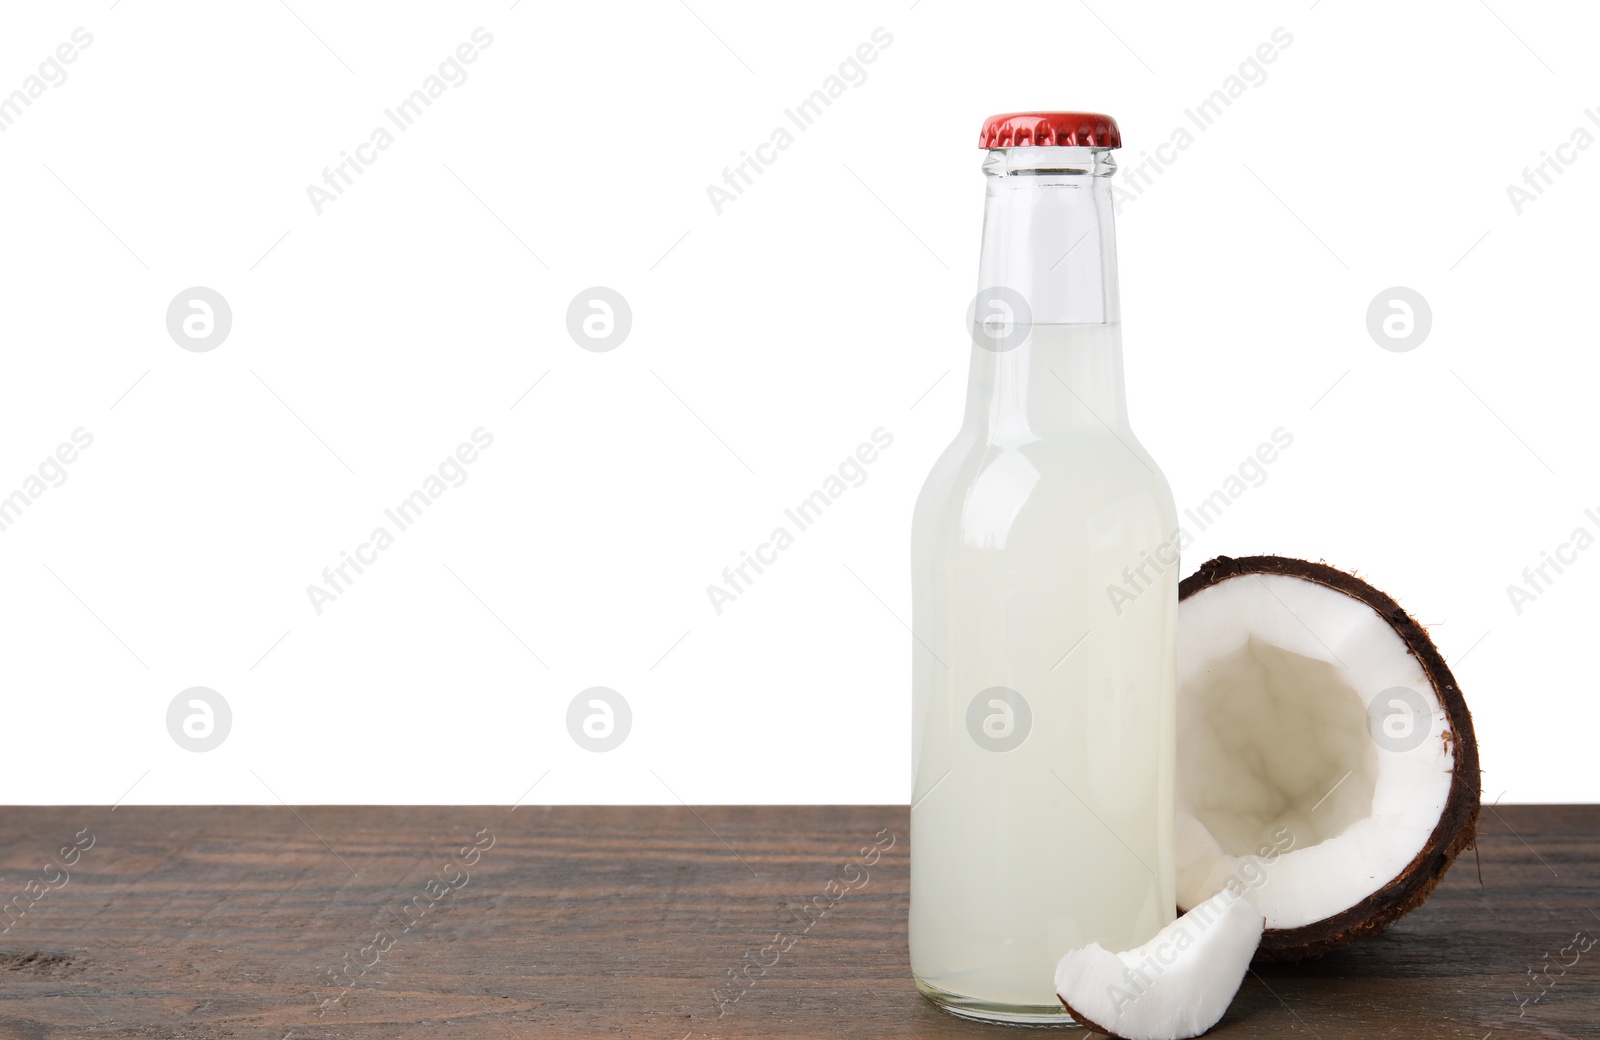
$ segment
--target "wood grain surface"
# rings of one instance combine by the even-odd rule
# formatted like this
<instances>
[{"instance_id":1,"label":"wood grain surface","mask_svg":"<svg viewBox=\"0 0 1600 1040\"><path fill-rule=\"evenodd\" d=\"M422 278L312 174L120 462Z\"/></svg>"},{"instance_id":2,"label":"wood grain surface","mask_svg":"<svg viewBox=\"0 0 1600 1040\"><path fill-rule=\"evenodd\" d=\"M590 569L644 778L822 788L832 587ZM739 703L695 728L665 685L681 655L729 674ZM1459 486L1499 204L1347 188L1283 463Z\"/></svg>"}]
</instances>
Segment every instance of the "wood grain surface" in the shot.
<instances>
[{"instance_id":1,"label":"wood grain surface","mask_svg":"<svg viewBox=\"0 0 1600 1040\"><path fill-rule=\"evenodd\" d=\"M717 1037L1017 1037L1019 1032L946 1017L917 994L907 973L907 807L122 807L0 808L0 1037L352 1037L634 1037L658 1040ZM1215 1037L1600 1038L1600 806L1516 806L1484 811L1477 855L1465 853L1430 902L1377 939L1301 965L1262 967L1248 977Z\"/></svg>"}]
</instances>

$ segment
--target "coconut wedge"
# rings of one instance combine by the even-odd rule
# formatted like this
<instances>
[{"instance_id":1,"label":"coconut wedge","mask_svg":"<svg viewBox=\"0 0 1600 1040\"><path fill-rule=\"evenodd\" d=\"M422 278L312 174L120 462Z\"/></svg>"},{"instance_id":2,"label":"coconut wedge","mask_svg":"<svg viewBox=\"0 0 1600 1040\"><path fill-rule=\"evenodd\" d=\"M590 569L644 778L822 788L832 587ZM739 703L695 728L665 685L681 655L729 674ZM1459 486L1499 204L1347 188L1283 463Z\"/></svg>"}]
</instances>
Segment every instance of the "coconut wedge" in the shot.
<instances>
[{"instance_id":1,"label":"coconut wedge","mask_svg":"<svg viewBox=\"0 0 1600 1040\"><path fill-rule=\"evenodd\" d=\"M1068 953L1057 966L1056 985L1059 997L1073 1018L1086 1028L1126 1040L1185 1040L1203 1034L1218 1022L1235 996L1263 933L1264 918L1245 898L1224 889L1174 921L1143 946L1123 953L1108 952L1095 943Z\"/></svg>"},{"instance_id":2,"label":"coconut wedge","mask_svg":"<svg viewBox=\"0 0 1600 1040\"><path fill-rule=\"evenodd\" d=\"M1325 565L1281 557L1215 558L1181 583L1179 617L1177 894L1180 911L1228 891L1244 895L1266 918L1258 959L1277 960L1312 955L1378 931L1422 902L1474 835L1481 794L1477 747L1470 714L1447 665L1424 630L1392 598L1352 575Z\"/></svg>"}]
</instances>

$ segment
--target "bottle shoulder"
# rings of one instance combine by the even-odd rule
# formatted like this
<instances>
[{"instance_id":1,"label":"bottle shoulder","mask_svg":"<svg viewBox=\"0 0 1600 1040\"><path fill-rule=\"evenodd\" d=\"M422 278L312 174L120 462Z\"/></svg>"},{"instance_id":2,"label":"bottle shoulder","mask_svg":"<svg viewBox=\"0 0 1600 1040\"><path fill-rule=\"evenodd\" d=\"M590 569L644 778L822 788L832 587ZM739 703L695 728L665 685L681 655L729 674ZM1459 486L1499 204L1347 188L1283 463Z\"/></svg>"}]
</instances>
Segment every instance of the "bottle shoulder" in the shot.
<instances>
[{"instance_id":1,"label":"bottle shoulder","mask_svg":"<svg viewBox=\"0 0 1600 1040\"><path fill-rule=\"evenodd\" d=\"M999 440L964 427L941 452L924 481L918 501L948 497L951 493L986 485L1002 486L1013 482L1066 484L1089 496L1099 488L1112 497L1127 491L1153 491L1170 502L1170 485L1156 462L1129 429L1078 429L1069 435L1025 436Z\"/></svg>"},{"instance_id":2,"label":"bottle shoulder","mask_svg":"<svg viewBox=\"0 0 1600 1040\"><path fill-rule=\"evenodd\" d=\"M1128 430L1076 430L1073 435L997 442L976 431L963 429L940 456L922 486L913 521L914 541L920 544L950 540L975 545L1015 543L1019 537L1055 538L1118 527L1141 538L1169 536L1177 520L1172 490L1158 466Z\"/></svg>"}]
</instances>

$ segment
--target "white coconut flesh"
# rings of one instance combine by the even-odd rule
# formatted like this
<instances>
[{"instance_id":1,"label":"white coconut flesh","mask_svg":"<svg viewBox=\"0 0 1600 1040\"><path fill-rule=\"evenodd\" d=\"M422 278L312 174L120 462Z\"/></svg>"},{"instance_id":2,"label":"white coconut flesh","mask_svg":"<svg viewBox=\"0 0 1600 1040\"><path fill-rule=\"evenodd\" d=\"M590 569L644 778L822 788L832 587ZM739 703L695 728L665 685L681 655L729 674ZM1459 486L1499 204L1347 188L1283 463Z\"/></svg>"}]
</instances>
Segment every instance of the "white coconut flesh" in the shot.
<instances>
[{"instance_id":1,"label":"white coconut flesh","mask_svg":"<svg viewBox=\"0 0 1600 1040\"><path fill-rule=\"evenodd\" d=\"M1274 574L1240 574L1189 594L1180 605L1179 640L1177 895L1180 907L1192 907L1225 890L1241 891L1264 916L1268 929L1291 929L1322 921L1354 906L1400 875L1427 844L1450 796L1454 760L1446 711L1418 660L1393 628L1366 603L1314 581Z\"/></svg>"},{"instance_id":2,"label":"white coconut flesh","mask_svg":"<svg viewBox=\"0 0 1600 1040\"><path fill-rule=\"evenodd\" d=\"M1105 950L1096 943L1066 954L1057 967L1056 988L1064 1004L1084 1026L1130 1040L1183 1040L1203 1034L1220 1020L1238 989L1263 932L1263 917L1247 900L1228 890L1203 902L1165 928L1143 946L1120 954Z\"/></svg>"}]
</instances>

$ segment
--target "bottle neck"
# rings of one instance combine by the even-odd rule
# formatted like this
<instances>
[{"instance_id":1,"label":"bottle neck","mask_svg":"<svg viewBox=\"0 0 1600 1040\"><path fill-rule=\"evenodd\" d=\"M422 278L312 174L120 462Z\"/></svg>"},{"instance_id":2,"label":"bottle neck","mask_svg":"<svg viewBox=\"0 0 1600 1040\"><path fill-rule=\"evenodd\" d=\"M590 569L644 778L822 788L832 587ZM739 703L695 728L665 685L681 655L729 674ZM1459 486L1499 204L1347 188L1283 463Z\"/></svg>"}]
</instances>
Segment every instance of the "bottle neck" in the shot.
<instances>
[{"instance_id":1,"label":"bottle neck","mask_svg":"<svg viewBox=\"0 0 1600 1040\"><path fill-rule=\"evenodd\" d=\"M984 163L986 198L978 288L1005 287L1022 296L1035 324L1114 324L1120 317L1111 182L1116 166L1110 150L1078 147L1020 147L990 150Z\"/></svg>"},{"instance_id":2,"label":"bottle neck","mask_svg":"<svg viewBox=\"0 0 1600 1040\"><path fill-rule=\"evenodd\" d=\"M974 306L972 358L966 422L985 430L992 441L1032 440L1043 434L1076 427L1120 433L1128 428L1120 342L1118 289L1111 185L1116 163L1108 150L1076 147L1021 147L990 150L984 162L986 198L977 302Z\"/></svg>"}]
</instances>

